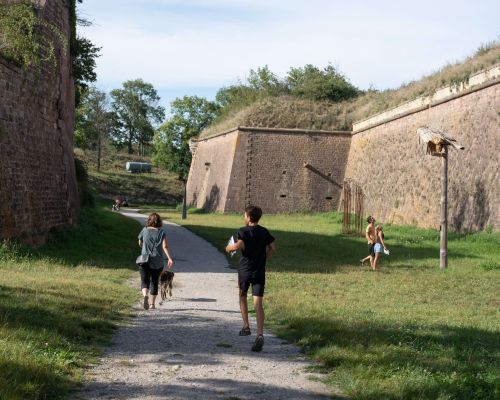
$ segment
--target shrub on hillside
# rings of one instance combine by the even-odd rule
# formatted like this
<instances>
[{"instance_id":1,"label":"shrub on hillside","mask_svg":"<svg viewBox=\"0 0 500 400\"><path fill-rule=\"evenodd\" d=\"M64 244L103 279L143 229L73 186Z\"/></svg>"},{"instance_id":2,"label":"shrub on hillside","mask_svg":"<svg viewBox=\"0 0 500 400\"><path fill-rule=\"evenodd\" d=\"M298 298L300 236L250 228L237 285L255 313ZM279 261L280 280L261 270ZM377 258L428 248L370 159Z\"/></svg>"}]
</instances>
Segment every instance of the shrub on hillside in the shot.
<instances>
[{"instance_id":1,"label":"shrub on hillside","mask_svg":"<svg viewBox=\"0 0 500 400\"><path fill-rule=\"evenodd\" d=\"M79 194L80 204L81 207L95 207L95 201L93 196L89 188L88 183L88 173L85 165L83 161L75 157L75 168Z\"/></svg>"}]
</instances>

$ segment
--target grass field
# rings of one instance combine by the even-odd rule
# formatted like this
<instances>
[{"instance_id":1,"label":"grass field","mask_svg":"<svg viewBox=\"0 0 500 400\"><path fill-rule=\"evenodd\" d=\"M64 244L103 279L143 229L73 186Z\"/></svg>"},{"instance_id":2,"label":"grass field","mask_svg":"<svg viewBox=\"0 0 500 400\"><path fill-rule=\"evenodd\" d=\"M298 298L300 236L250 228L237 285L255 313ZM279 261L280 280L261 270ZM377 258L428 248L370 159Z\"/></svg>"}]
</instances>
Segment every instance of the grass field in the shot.
<instances>
[{"instance_id":1,"label":"grass field","mask_svg":"<svg viewBox=\"0 0 500 400\"><path fill-rule=\"evenodd\" d=\"M14 246L0 242L0 399L56 399L65 397L68 390L78 383L83 366L92 361L98 351L109 339L121 320L128 315L129 306L139 294L126 284L126 280L136 274L133 261L137 252L136 237L139 225L118 215L98 208L93 210L84 210L79 227L75 230L59 233L43 248L29 253Z\"/></svg>"},{"instance_id":2,"label":"grass field","mask_svg":"<svg viewBox=\"0 0 500 400\"><path fill-rule=\"evenodd\" d=\"M84 162L88 170L89 183L94 192L100 197L112 200L118 195L127 198L133 207L139 204L151 204L176 205L182 198L182 185L175 174L153 167L152 173L130 173L125 170L125 165L129 161L151 162L150 158L133 155L129 155L125 152L117 150L107 143L104 147L100 173L96 169L96 160L97 156L95 151L75 149L75 155Z\"/></svg>"},{"instance_id":3,"label":"grass field","mask_svg":"<svg viewBox=\"0 0 500 400\"><path fill-rule=\"evenodd\" d=\"M500 233L491 231L466 235L450 234L449 251L449 269L439 270L439 233L435 231L396 226L385 226L386 241L392 255L383 258L378 272L372 272L357 261L367 252L364 239L340 235L340 214L331 213L308 215L301 214L265 216L261 222L272 231L277 240L278 254L269 261L266 300L267 323L281 336L294 342L321 364L326 383L339 386L346 394L356 399L500 399ZM183 225L223 249L227 239L242 223L241 215L191 214ZM161 214L168 219L180 223L178 211Z\"/></svg>"}]
</instances>

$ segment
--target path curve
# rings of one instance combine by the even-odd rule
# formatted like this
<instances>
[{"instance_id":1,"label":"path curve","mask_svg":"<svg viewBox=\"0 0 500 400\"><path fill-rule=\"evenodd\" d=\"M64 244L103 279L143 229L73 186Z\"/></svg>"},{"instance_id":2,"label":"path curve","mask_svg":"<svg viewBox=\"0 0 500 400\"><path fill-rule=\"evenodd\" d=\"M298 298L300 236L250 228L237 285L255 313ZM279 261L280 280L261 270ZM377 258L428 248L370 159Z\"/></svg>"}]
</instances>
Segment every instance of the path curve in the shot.
<instances>
[{"instance_id":1,"label":"path curve","mask_svg":"<svg viewBox=\"0 0 500 400\"><path fill-rule=\"evenodd\" d=\"M229 269L225 256L209 243L182 227L171 223L165 223L165 228L175 262L174 267L175 274L173 297L155 310L144 311L138 303L134 308L134 317L117 331L110 346L97 365L89 368L85 375L83 388L77 393L79 399L188 399L192 400L223 399L241 400L254 399L276 400L281 399L312 400L330 398L333 392L320 382L311 380L312 375L305 371L309 364L295 347L265 331L265 347L261 353L254 353L249 350L256 336L239 337L238 332L242 325L239 313L235 270ZM132 209L121 213L145 225L145 216ZM251 320L251 328L255 333L255 321ZM133 282L139 288L139 278Z\"/></svg>"}]
</instances>

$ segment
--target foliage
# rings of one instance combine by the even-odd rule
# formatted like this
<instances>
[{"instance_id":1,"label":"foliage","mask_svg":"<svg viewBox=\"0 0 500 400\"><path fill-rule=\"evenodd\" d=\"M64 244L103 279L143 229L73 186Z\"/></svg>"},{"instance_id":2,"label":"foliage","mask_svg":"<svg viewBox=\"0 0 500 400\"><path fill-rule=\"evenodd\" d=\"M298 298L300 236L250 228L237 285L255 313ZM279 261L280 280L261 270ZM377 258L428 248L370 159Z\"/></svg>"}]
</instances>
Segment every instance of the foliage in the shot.
<instances>
[{"instance_id":1,"label":"foliage","mask_svg":"<svg viewBox=\"0 0 500 400\"><path fill-rule=\"evenodd\" d=\"M292 68L287 75L286 79L291 95L302 98L318 101L327 101L338 102L356 97L361 92L347 80L344 75L337 71L331 64L322 70L310 64L302 68Z\"/></svg>"},{"instance_id":2,"label":"foliage","mask_svg":"<svg viewBox=\"0 0 500 400\"><path fill-rule=\"evenodd\" d=\"M109 103L107 94L92 86L87 89L83 94L80 105L76 108L75 125L75 146L84 149L97 149L99 138L103 139L109 132L114 121L113 115L109 110Z\"/></svg>"},{"instance_id":3,"label":"foliage","mask_svg":"<svg viewBox=\"0 0 500 400\"><path fill-rule=\"evenodd\" d=\"M82 0L70 0L70 24L71 28L70 51L72 58L72 73L74 78L75 94L75 105L78 106L84 91L88 88L89 84L97 81L97 76L95 71L96 67L96 60L100 55L101 47L97 47L88 39L77 34L77 26L88 26L92 24L88 21L77 16L77 3L82 3Z\"/></svg>"},{"instance_id":4,"label":"foliage","mask_svg":"<svg viewBox=\"0 0 500 400\"><path fill-rule=\"evenodd\" d=\"M292 68L284 78L279 77L266 66L255 70L250 70L246 83L240 83L222 88L217 92L216 100L222 108L221 113L223 119L232 111L252 104L257 101L286 95L307 100L337 102L356 97L361 92L349 82L347 78L330 65L322 70L309 64L302 68Z\"/></svg>"},{"instance_id":5,"label":"foliage","mask_svg":"<svg viewBox=\"0 0 500 400\"><path fill-rule=\"evenodd\" d=\"M261 221L276 237L277 254L268 261L266 283L266 320L278 335L299 345L302 350L321 364L317 369L323 373L324 380L354 399L498 399L500 388L498 378L500 371L498 302L500 265L499 232L449 235L449 268L445 271L439 270L439 231L401 226L385 226L386 241L392 255L382 258L379 272L371 272L368 266L361 267L358 260L367 254L366 243L363 238L341 236L340 213L298 214L264 215ZM183 225L212 242L218 248L222 250L228 238L242 222L242 215L200 214L182 222L176 212L164 212L161 217ZM235 264L234 256L229 262Z\"/></svg>"},{"instance_id":6,"label":"foliage","mask_svg":"<svg viewBox=\"0 0 500 400\"><path fill-rule=\"evenodd\" d=\"M78 189L80 204L81 207L95 207L95 201L89 187L89 179L87 169L83 161L75 157L75 167Z\"/></svg>"},{"instance_id":7,"label":"foliage","mask_svg":"<svg viewBox=\"0 0 500 400\"><path fill-rule=\"evenodd\" d=\"M219 106L215 103L200 97L194 96L183 96L185 97L175 99L171 104L171 116L160 128L155 134L154 143L154 151L153 160L155 164L177 174L181 180L186 181L188 175L191 162L191 153L189 147L189 139L197 135L215 119L219 110Z\"/></svg>"},{"instance_id":8,"label":"foliage","mask_svg":"<svg viewBox=\"0 0 500 400\"><path fill-rule=\"evenodd\" d=\"M10 4L0 4L0 52L7 58L19 64L26 69L32 69L37 72L46 61L55 66L57 62L55 44L59 43L64 52L67 47L67 40L62 32L54 25L37 16L36 10L33 4L29 3L14 3Z\"/></svg>"},{"instance_id":9,"label":"foliage","mask_svg":"<svg viewBox=\"0 0 500 400\"><path fill-rule=\"evenodd\" d=\"M123 85L123 89L118 89L112 90L111 95L113 100L112 107L117 119L114 131L112 133L112 138L115 143L119 145L126 144L128 149L129 154L132 154L132 144L138 144L140 149L144 150L144 146L149 145L153 138L155 126L162 121L165 115L165 109L158 105L160 98L152 85L140 79L126 81Z\"/></svg>"},{"instance_id":10,"label":"foliage","mask_svg":"<svg viewBox=\"0 0 500 400\"><path fill-rule=\"evenodd\" d=\"M133 261L137 249L132 245L140 228L137 223L101 208L83 209L78 228L57 233L46 246L30 252L7 243L0 243L0 362L0 398L13 400L28 399L54 399L67 398L69 390L77 388L83 371L109 341L118 324L129 315L130 304L137 298L138 292L125 283L137 274Z\"/></svg>"},{"instance_id":11,"label":"foliage","mask_svg":"<svg viewBox=\"0 0 500 400\"><path fill-rule=\"evenodd\" d=\"M437 89L447 86L458 86L467 81L470 76L500 62L500 42L496 40L485 45L481 45L474 55L459 63L448 65L435 72L417 81L402 85L398 88L380 91L372 87L354 97L339 102L311 100L305 97L297 97L304 91L312 98L320 98L328 92L328 88L334 87L335 70L325 76L324 85L317 85L315 78L316 73L305 74L311 77L306 80L296 79L295 70L302 70L302 78L307 67L296 69L292 68L288 75L290 81L287 86L290 91L294 90L294 96L281 94L273 97L263 97L246 83L239 83L219 90L216 100L223 106L220 116L202 136L206 136L239 126L273 127L334 130L339 129L351 129L353 122L361 120L416 98L434 93ZM350 84L346 81L347 93L351 92ZM309 82L303 86L296 84L301 81ZM311 67L324 74L328 67L324 71Z\"/></svg>"},{"instance_id":12,"label":"foliage","mask_svg":"<svg viewBox=\"0 0 500 400\"><path fill-rule=\"evenodd\" d=\"M76 106L78 106L84 93L88 88L90 83L94 82L98 79L95 71L96 67L96 58L100 56L99 51L100 53L101 48L96 46L88 39L78 35L75 41L72 65L73 63L73 73L75 88L75 100Z\"/></svg>"}]
</instances>

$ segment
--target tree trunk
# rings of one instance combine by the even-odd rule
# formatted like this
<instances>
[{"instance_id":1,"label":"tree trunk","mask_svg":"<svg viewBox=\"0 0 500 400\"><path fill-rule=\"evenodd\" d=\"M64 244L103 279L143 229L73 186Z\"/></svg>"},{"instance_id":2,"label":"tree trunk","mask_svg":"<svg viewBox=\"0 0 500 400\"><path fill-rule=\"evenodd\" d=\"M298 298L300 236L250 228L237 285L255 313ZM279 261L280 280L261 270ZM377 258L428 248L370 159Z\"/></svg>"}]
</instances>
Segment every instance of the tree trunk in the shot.
<instances>
[{"instance_id":1,"label":"tree trunk","mask_svg":"<svg viewBox=\"0 0 500 400\"><path fill-rule=\"evenodd\" d=\"M183 189L183 197L182 212L181 219L183 220L187 219L187 206L186 201L187 185L187 181L185 178L183 181L184 186Z\"/></svg>"},{"instance_id":2,"label":"tree trunk","mask_svg":"<svg viewBox=\"0 0 500 400\"><path fill-rule=\"evenodd\" d=\"M101 133L100 128L98 132L97 143L97 172L100 172L101 158Z\"/></svg>"}]
</instances>

